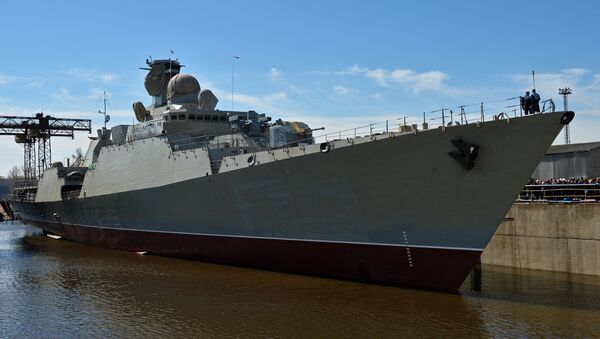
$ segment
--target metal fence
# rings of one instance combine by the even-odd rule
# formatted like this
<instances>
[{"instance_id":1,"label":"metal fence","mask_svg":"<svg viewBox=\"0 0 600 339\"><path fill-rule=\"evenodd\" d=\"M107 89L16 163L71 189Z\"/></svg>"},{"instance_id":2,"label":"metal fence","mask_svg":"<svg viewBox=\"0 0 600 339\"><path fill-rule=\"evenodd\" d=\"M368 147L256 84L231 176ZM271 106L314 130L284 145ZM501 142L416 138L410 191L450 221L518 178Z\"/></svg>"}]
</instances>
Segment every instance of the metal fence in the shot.
<instances>
[{"instance_id":1,"label":"metal fence","mask_svg":"<svg viewBox=\"0 0 600 339\"><path fill-rule=\"evenodd\" d=\"M19 201L24 202L22 201L29 202L34 202L36 197L36 193L27 191L27 192L20 191L8 195L8 199L11 201Z\"/></svg>"},{"instance_id":2,"label":"metal fence","mask_svg":"<svg viewBox=\"0 0 600 339\"><path fill-rule=\"evenodd\" d=\"M596 183L594 184L558 184L554 185L550 184L544 185L526 185L519 195L517 201L542 202L552 201L573 202L600 202L600 184Z\"/></svg>"},{"instance_id":3,"label":"metal fence","mask_svg":"<svg viewBox=\"0 0 600 339\"><path fill-rule=\"evenodd\" d=\"M304 142L320 143L338 139L362 137L393 132L397 133L410 132L415 132L429 129L440 128L469 124L474 124L492 120L507 119L523 116L519 96L505 99L495 100L434 110L417 114L400 116L396 118L372 123L348 129L319 134L315 134ZM188 130L179 138L172 136L172 140L168 141L175 150L191 149L205 146L210 143L214 145L214 141L217 141L217 148L221 143L226 144L232 143L234 138L231 133L215 135L190 136ZM542 102L542 113L555 112L555 106L552 99L548 99ZM288 144L281 146L285 148L303 142L303 140L296 140Z\"/></svg>"},{"instance_id":4,"label":"metal fence","mask_svg":"<svg viewBox=\"0 0 600 339\"><path fill-rule=\"evenodd\" d=\"M443 108L419 114L401 116L395 119L388 120L339 131L316 135L313 137L316 142L323 142L335 139L341 139L393 132L414 132L421 130L477 123L493 120L506 119L523 116L523 112L521 108L520 97L510 98L490 101L467 105L463 105L447 108ZM542 102L542 113L555 112L555 106L552 99L548 99Z\"/></svg>"}]
</instances>

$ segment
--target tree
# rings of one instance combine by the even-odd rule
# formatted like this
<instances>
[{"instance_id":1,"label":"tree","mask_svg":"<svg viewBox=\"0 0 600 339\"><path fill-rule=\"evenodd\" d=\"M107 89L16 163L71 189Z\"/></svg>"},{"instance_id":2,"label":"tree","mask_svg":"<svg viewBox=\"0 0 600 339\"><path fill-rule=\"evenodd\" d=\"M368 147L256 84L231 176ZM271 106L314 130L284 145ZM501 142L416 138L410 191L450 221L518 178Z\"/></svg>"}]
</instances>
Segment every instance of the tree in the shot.
<instances>
[{"instance_id":1,"label":"tree","mask_svg":"<svg viewBox=\"0 0 600 339\"><path fill-rule=\"evenodd\" d=\"M14 189L16 182L23 179L23 174L24 172L23 167L12 166L14 167L8 172L7 178L9 183L9 193L12 193Z\"/></svg>"}]
</instances>

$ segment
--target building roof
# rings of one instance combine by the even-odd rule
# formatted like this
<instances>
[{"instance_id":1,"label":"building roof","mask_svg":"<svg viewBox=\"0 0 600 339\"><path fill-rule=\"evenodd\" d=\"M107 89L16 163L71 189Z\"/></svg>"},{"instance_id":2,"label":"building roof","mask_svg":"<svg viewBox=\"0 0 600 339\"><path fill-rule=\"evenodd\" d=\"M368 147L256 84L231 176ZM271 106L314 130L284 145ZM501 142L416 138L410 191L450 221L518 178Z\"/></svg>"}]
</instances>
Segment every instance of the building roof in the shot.
<instances>
[{"instance_id":1,"label":"building roof","mask_svg":"<svg viewBox=\"0 0 600 339\"><path fill-rule=\"evenodd\" d=\"M569 144L563 145L554 145L550 147L546 154L557 154L564 153L583 152L587 152L595 149L600 148L600 142L590 142L588 143Z\"/></svg>"}]
</instances>

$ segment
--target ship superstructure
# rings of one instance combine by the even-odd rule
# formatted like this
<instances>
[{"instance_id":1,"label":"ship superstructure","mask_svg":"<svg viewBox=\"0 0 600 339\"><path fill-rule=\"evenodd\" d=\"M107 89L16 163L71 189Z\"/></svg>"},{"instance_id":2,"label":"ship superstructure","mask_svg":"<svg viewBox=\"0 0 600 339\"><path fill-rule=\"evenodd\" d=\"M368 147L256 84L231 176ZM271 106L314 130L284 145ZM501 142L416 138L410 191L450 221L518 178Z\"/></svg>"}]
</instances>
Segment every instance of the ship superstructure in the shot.
<instances>
[{"instance_id":1,"label":"ship superstructure","mask_svg":"<svg viewBox=\"0 0 600 339\"><path fill-rule=\"evenodd\" d=\"M434 127L403 125L398 130L387 127L366 133L330 135L320 140L306 123L275 120L253 111L241 112L217 110L218 98L190 75L180 74L181 64L173 60L147 61L145 86L153 104L133 103L133 111L139 123L99 130L83 159L68 168L58 164L44 173L36 186L18 191L12 202L22 219L50 233L79 242L118 249L288 272L436 289L456 290L468 274L517 195L563 126L572 120L573 112L556 112L513 118L498 116L493 120Z\"/></svg>"}]
</instances>

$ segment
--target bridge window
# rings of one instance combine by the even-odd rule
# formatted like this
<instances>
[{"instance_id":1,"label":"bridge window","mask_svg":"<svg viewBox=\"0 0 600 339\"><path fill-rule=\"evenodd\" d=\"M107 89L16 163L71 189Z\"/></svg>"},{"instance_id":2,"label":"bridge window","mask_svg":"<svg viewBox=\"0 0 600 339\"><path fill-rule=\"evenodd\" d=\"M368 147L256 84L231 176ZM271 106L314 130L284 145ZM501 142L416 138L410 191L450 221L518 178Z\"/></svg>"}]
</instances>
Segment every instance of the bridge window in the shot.
<instances>
[{"instance_id":1,"label":"bridge window","mask_svg":"<svg viewBox=\"0 0 600 339\"><path fill-rule=\"evenodd\" d=\"M177 115L173 114L169 117L171 117L171 120L177 120Z\"/></svg>"},{"instance_id":2,"label":"bridge window","mask_svg":"<svg viewBox=\"0 0 600 339\"><path fill-rule=\"evenodd\" d=\"M185 114L179 114L179 117L178 115L179 120L185 120L186 118L185 119Z\"/></svg>"},{"instance_id":3,"label":"bridge window","mask_svg":"<svg viewBox=\"0 0 600 339\"><path fill-rule=\"evenodd\" d=\"M189 120L194 120L196 119L196 115L194 114L189 114L188 117Z\"/></svg>"}]
</instances>

